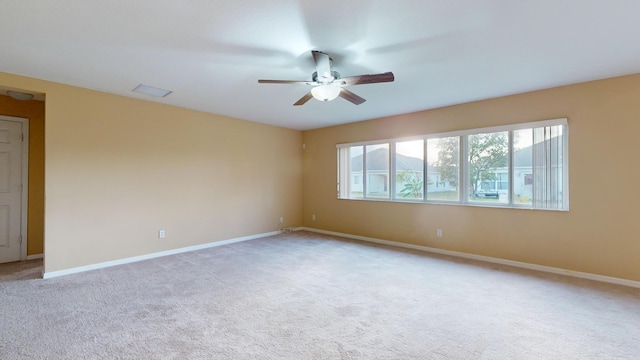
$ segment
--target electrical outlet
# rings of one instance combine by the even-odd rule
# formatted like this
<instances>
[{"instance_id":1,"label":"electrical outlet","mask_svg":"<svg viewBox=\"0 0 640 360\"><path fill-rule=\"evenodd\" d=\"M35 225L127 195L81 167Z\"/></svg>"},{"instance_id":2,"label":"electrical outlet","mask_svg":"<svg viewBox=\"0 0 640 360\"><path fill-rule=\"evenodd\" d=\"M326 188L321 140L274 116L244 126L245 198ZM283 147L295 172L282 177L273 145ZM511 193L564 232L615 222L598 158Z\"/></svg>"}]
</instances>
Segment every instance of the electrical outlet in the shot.
<instances>
[{"instance_id":1,"label":"electrical outlet","mask_svg":"<svg viewBox=\"0 0 640 360\"><path fill-rule=\"evenodd\" d=\"M316 220L316 216L314 213L312 216L312 220L315 221Z\"/></svg>"},{"instance_id":2,"label":"electrical outlet","mask_svg":"<svg viewBox=\"0 0 640 360\"><path fill-rule=\"evenodd\" d=\"M443 235L442 229L437 229L437 232L436 233L437 237L442 237Z\"/></svg>"},{"instance_id":3,"label":"electrical outlet","mask_svg":"<svg viewBox=\"0 0 640 360\"><path fill-rule=\"evenodd\" d=\"M165 237L165 230L159 230L158 234L158 238L160 239L164 239Z\"/></svg>"},{"instance_id":4,"label":"electrical outlet","mask_svg":"<svg viewBox=\"0 0 640 360\"><path fill-rule=\"evenodd\" d=\"M280 217L280 223L281 225L284 224L284 217Z\"/></svg>"}]
</instances>

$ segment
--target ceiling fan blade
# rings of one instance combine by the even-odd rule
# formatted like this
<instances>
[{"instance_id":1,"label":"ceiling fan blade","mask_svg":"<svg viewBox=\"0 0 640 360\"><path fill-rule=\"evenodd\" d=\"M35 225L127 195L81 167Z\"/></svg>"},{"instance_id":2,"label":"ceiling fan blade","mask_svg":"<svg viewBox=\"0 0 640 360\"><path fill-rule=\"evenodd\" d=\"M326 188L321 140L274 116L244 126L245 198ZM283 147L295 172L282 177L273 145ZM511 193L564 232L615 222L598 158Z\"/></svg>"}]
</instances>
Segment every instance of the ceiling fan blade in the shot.
<instances>
[{"instance_id":1,"label":"ceiling fan blade","mask_svg":"<svg viewBox=\"0 0 640 360\"><path fill-rule=\"evenodd\" d=\"M318 82L328 82L334 79L331 72L331 59L328 54L318 51L312 50L313 59L316 65L317 72Z\"/></svg>"},{"instance_id":2,"label":"ceiling fan blade","mask_svg":"<svg viewBox=\"0 0 640 360\"><path fill-rule=\"evenodd\" d=\"M363 98L348 90L344 88L342 88L339 94L339 96L351 102L356 105L360 105L366 101L367 100Z\"/></svg>"},{"instance_id":3,"label":"ceiling fan blade","mask_svg":"<svg viewBox=\"0 0 640 360\"><path fill-rule=\"evenodd\" d=\"M395 78L393 72L387 72L385 73L353 76L338 79L335 81L343 82L342 86L349 86L365 84L369 84L385 82L393 82Z\"/></svg>"},{"instance_id":4,"label":"ceiling fan blade","mask_svg":"<svg viewBox=\"0 0 640 360\"><path fill-rule=\"evenodd\" d=\"M310 92L309 92L301 98L295 103L292 105L296 106L299 106L304 104L313 97L312 93Z\"/></svg>"},{"instance_id":5,"label":"ceiling fan blade","mask_svg":"<svg viewBox=\"0 0 640 360\"><path fill-rule=\"evenodd\" d=\"M303 81L283 80L258 80L258 83L269 84L291 84L312 85L317 85L319 84L313 81Z\"/></svg>"}]
</instances>

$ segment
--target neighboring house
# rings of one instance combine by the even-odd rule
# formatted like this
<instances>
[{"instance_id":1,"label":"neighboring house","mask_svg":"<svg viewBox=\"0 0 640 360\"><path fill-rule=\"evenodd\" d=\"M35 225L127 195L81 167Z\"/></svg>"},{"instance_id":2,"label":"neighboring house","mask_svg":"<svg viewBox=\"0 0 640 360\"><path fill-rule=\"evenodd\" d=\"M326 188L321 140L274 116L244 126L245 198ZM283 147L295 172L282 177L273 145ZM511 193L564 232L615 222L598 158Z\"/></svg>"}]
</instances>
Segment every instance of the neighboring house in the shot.
<instances>
[{"instance_id":1,"label":"neighboring house","mask_svg":"<svg viewBox=\"0 0 640 360\"><path fill-rule=\"evenodd\" d=\"M388 196L390 186L389 177L389 153L388 149L380 148L367 153L366 159L367 181L368 196ZM395 160L395 165L397 170L396 189L396 194L400 194L406 183L413 181L423 181L424 164L423 159L397 154ZM427 192L430 193L452 191L456 191L456 186L442 180L439 171L431 165L428 165L427 172ZM352 194L363 192L363 155L358 155L350 159L351 170L350 173L350 189ZM402 177L403 173L410 176Z\"/></svg>"},{"instance_id":2,"label":"neighboring house","mask_svg":"<svg viewBox=\"0 0 640 360\"><path fill-rule=\"evenodd\" d=\"M521 202L528 202L535 197L536 192L546 192L547 201L561 201L564 181L562 180L563 172L562 168L564 160L562 156L564 144L562 142L562 136L552 138L547 141L537 143L514 152L513 165L514 172L513 177L513 182L514 196ZM497 171L501 179L508 179L507 168L502 168ZM502 183L494 183L495 188L507 195ZM543 159L548 159L549 167L541 166L537 168L536 164L543 163Z\"/></svg>"}]
</instances>

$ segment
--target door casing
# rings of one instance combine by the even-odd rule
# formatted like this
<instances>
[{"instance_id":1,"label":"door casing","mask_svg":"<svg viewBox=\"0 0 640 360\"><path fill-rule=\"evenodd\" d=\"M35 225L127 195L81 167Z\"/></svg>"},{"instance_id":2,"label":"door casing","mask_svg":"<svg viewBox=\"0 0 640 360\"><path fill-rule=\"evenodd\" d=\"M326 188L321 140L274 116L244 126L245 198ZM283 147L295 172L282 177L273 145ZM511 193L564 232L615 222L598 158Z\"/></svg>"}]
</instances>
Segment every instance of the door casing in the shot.
<instances>
[{"instance_id":1,"label":"door casing","mask_svg":"<svg viewBox=\"0 0 640 360\"><path fill-rule=\"evenodd\" d=\"M20 232L21 236L20 253L20 260L27 260L27 251L28 207L28 174L29 142L29 119L27 118L0 115L0 120L18 122L22 124L22 132L23 136L22 147L22 159L21 170L22 182L21 205L21 225Z\"/></svg>"}]
</instances>

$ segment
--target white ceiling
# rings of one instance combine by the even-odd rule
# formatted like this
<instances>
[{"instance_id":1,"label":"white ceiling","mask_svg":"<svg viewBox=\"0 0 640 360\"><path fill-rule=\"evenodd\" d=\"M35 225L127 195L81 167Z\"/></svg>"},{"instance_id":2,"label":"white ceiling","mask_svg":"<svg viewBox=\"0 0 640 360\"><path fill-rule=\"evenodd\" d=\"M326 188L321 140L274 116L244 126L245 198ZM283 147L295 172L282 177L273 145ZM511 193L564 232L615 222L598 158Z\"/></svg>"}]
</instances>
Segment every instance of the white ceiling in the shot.
<instances>
[{"instance_id":1,"label":"white ceiling","mask_svg":"<svg viewBox=\"0 0 640 360\"><path fill-rule=\"evenodd\" d=\"M22 75L294 129L304 130L439 107L561 85L640 72L640 49L638 45L640 1L626 0L400 0L396 1L348 0L181 0L122 0L100 1L70 0L0 0L0 71ZM258 79L310 80L314 67L310 52L313 48L329 53L334 60L334 69L344 76L394 71L396 82L349 87L352 91L368 100L358 107L341 98L325 103L312 99L303 106L291 106L310 89L307 85L257 84ZM158 99L130 92L140 83L174 91L170 96Z\"/></svg>"}]
</instances>

